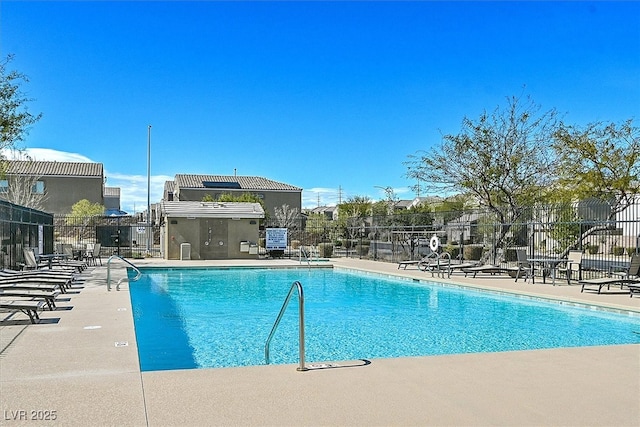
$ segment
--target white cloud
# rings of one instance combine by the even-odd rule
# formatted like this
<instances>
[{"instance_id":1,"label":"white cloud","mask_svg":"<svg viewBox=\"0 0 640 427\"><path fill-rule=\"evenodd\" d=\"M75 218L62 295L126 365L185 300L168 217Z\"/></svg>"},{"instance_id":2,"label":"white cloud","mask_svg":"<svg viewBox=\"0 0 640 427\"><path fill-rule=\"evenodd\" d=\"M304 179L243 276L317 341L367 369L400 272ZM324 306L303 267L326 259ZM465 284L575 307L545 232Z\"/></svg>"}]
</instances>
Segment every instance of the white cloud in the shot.
<instances>
[{"instance_id":1,"label":"white cloud","mask_svg":"<svg viewBox=\"0 0 640 427\"><path fill-rule=\"evenodd\" d=\"M65 162L96 163L87 157L77 153L70 153L51 149L37 148L28 148L20 151L14 150L3 150L2 154L6 158L12 160L27 160L29 159L39 161L56 161Z\"/></svg>"}]
</instances>

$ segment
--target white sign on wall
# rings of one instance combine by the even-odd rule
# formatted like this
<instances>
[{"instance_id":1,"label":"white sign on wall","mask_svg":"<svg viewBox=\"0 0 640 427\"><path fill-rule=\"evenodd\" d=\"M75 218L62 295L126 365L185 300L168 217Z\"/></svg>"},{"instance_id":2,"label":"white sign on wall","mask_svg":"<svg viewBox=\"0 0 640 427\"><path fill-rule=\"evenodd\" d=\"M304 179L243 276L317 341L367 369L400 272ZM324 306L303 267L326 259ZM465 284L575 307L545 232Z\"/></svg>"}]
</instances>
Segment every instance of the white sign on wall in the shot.
<instances>
[{"instance_id":1,"label":"white sign on wall","mask_svg":"<svg viewBox=\"0 0 640 427\"><path fill-rule=\"evenodd\" d=\"M286 250L287 246L287 228L266 228L266 250Z\"/></svg>"}]
</instances>

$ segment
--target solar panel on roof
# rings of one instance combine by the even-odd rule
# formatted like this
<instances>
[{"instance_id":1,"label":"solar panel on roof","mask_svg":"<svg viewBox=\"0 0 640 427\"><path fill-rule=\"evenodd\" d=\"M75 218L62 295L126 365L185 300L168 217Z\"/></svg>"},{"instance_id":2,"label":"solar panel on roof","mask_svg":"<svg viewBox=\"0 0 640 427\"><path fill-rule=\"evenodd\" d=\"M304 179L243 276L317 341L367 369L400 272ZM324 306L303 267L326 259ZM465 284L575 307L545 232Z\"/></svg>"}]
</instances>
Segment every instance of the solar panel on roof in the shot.
<instances>
[{"instance_id":1,"label":"solar panel on roof","mask_svg":"<svg viewBox=\"0 0 640 427\"><path fill-rule=\"evenodd\" d=\"M242 188L238 182L225 182L207 181L203 181L202 183L205 188L213 188L234 189L240 189Z\"/></svg>"}]
</instances>

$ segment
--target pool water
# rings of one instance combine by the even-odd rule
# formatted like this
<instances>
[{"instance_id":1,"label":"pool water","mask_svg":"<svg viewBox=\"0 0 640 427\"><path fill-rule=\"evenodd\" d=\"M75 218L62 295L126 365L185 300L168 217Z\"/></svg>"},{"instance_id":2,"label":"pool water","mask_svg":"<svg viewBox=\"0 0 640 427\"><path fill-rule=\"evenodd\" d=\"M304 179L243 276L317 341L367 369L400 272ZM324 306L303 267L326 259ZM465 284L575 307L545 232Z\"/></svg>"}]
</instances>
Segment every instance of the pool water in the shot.
<instances>
[{"instance_id":1,"label":"pool water","mask_svg":"<svg viewBox=\"0 0 640 427\"><path fill-rule=\"evenodd\" d=\"M640 343L640 316L622 314L442 285L332 269L150 269L141 269L144 274L140 280L129 282L140 363L142 371L260 365L265 364L264 351L265 342L292 283L298 279L303 284L305 301L306 361L312 363L347 360L587 346ZM271 364L298 363L298 299L293 297L269 348Z\"/></svg>"}]
</instances>

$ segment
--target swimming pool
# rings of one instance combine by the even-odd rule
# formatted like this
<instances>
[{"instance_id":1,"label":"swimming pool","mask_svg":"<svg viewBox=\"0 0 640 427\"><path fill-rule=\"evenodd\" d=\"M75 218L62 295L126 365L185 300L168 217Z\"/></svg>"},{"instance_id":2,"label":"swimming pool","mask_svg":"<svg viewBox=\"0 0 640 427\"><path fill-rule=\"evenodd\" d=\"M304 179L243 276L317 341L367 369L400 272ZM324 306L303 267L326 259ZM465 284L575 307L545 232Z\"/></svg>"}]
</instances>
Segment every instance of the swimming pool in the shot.
<instances>
[{"instance_id":1,"label":"swimming pool","mask_svg":"<svg viewBox=\"0 0 640 427\"><path fill-rule=\"evenodd\" d=\"M140 363L142 371L260 365L264 363L264 344L293 281L299 280L304 287L305 299L306 359L308 363L363 359L602 345L640 343L640 317L460 288L435 283L414 281L328 268L307 269L199 268L142 269L143 277L129 283ZM298 363L298 303L293 298L271 343L271 364Z\"/></svg>"}]
</instances>

